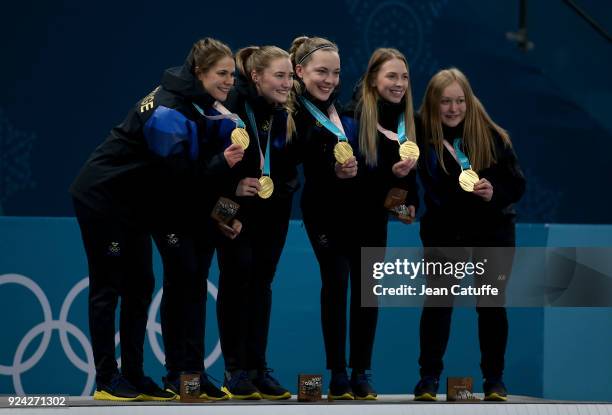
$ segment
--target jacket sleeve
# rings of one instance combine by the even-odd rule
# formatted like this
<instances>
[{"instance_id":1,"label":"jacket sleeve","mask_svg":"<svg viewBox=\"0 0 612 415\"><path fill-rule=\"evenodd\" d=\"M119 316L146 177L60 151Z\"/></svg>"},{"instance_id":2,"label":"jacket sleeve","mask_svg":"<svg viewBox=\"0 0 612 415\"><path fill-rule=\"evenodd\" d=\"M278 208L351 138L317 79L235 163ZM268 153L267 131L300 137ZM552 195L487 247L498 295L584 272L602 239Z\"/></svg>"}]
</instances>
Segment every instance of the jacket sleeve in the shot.
<instances>
[{"instance_id":1,"label":"jacket sleeve","mask_svg":"<svg viewBox=\"0 0 612 415\"><path fill-rule=\"evenodd\" d=\"M493 187L493 195L490 203L496 208L503 209L514 203L518 202L524 193L526 186L526 181L523 173L519 165L515 151L511 145L506 145L499 136L494 135L494 140L496 151L497 162L486 169L482 170L480 176L490 181Z\"/></svg>"}]
</instances>

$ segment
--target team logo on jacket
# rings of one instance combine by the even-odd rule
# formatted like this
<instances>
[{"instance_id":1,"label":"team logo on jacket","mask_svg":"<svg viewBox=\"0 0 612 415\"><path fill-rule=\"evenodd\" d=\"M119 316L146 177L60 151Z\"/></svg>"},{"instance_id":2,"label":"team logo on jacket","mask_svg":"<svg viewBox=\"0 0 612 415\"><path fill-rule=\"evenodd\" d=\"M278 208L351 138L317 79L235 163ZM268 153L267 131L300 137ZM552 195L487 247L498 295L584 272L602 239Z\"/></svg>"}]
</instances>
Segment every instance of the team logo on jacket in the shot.
<instances>
[{"instance_id":1,"label":"team logo on jacket","mask_svg":"<svg viewBox=\"0 0 612 415\"><path fill-rule=\"evenodd\" d=\"M266 132L269 131L271 124L269 120L266 120L263 124L262 126L262 130Z\"/></svg>"},{"instance_id":2,"label":"team logo on jacket","mask_svg":"<svg viewBox=\"0 0 612 415\"><path fill-rule=\"evenodd\" d=\"M167 234L166 237L166 242L168 247L175 247L179 246L179 239L177 235L175 234Z\"/></svg>"},{"instance_id":3,"label":"team logo on jacket","mask_svg":"<svg viewBox=\"0 0 612 415\"><path fill-rule=\"evenodd\" d=\"M120 246L119 242L111 242L107 250L107 255L112 256L120 256Z\"/></svg>"},{"instance_id":4,"label":"team logo on jacket","mask_svg":"<svg viewBox=\"0 0 612 415\"><path fill-rule=\"evenodd\" d=\"M141 113L142 113L153 108L154 104L154 98L157 91L158 91L160 87L159 86L156 88L144 98L143 99L140 104L140 109Z\"/></svg>"}]
</instances>

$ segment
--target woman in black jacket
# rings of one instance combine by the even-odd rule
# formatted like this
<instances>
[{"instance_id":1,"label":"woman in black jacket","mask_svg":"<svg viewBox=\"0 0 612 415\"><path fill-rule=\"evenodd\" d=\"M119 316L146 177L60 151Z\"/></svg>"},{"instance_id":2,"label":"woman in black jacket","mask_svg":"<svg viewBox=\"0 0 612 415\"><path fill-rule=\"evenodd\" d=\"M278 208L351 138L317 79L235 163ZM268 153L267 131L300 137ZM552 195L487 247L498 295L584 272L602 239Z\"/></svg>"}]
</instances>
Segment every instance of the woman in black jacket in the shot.
<instances>
[{"instance_id":1,"label":"woman in black jacket","mask_svg":"<svg viewBox=\"0 0 612 415\"><path fill-rule=\"evenodd\" d=\"M216 123L204 117L205 113L216 116L218 100L225 100L233 82L234 60L229 48L217 40L206 38L195 43L184 65L166 70L160 85L138 103L89 158L71 187L75 209L89 263L89 322L96 372L97 388L93 399L125 400L173 400L178 390L178 377L182 371L202 372L201 393L212 399L224 399L225 395L208 381L203 368L206 279L213 251L211 225L208 219L212 204L220 191L221 178L243 157L241 146L221 142L212 133ZM154 285L151 236L154 237L164 263L164 291L160 310L168 373L165 392L143 373L143 348L148 310ZM115 310L121 296L120 324L122 368L119 374L115 357ZM240 231L240 223L234 223L227 236L233 237Z\"/></svg>"},{"instance_id":2,"label":"woman in black jacket","mask_svg":"<svg viewBox=\"0 0 612 415\"><path fill-rule=\"evenodd\" d=\"M515 245L515 212L512 205L519 200L525 189L525 180L507 132L491 120L483 106L473 93L466 76L455 67L437 73L429 82L420 111L421 127L417 133L422 154L419 171L425 192L426 211L421 221L420 233L427 261L453 261L472 258L473 262L488 260L485 275L477 278L488 279L503 291L507 280L497 280L498 275L510 275ZM435 400L443 365L442 359L448 342L452 309L452 298L441 298L426 297L420 324L420 380L415 389L415 400ZM503 380L504 358L508 333L508 322L502 294L500 298L478 297L477 307L482 371L484 379L483 389L487 400L507 400L507 393ZM450 281L448 276L428 277L428 284L436 285L435 281ZM435 247L456 247L451 250L440 250Z\"/></svg>"},{"instance_id":3,"label":"woman in black jacket","mask_svg":"<svg viewBox=\"0 0 612 415\"><path fill-rule=\"evenodd\" d=\"M293 71L287 52L275 46L250 46L237 52L238 81L227 102L228 108L239 116L251 137L243 158L232 171L237 186L231 197L240 204L240 219L244 225L242 233L233 240L223 239L218 247L218 259L220 270L217 312L221 343L225 364L225 380L223 388L233 399L288 399L292 395L272 375L266 359L266 352L272 300L271 285L287 235L293 194L297 187L297 172L287 153L286 140L287 113L285 105L292 85ZM221 125L221 137L230 132L226 122Z\"/></svg>"},{"instance_id":4,"label":"woman in black jacket","mask_svg":"<svg viewBox=\"0 0 612 415\"><path fill-rule=\"evenodd\" d=\"M339 83L340 61L337 46L326 39L315 37L299 37L294 40L290 50L291 58L297 78L290 102L291 109L288 126L291 137L289 145L294 158L303 164L305 180L301 203L305 227L320 267L322 284L321 293L321 316L327 363L327 368L332 372L328 395L329 399L374 398L375 393L365 372L370 366L377 316L377 308L360 308L360 253L358 240L360 219L354 205L358 189L355 177L357 173L357 160L353 154L357 148L357 126L353 117L339 116L335 100ZM349 365L353 370L350 382L346 370L347 301L349 281L351 286L350 317L350 356Z\"/></svg>"}]
</instances>

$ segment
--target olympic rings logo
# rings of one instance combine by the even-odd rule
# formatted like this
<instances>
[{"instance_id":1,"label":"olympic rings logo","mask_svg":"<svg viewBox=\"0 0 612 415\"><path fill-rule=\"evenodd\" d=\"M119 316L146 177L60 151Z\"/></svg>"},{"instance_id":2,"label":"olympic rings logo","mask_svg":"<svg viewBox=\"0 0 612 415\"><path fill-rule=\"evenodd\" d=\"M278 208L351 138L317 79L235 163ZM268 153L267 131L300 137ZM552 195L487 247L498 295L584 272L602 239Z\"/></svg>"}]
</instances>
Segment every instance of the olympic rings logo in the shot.
<instances>
[{"instance_id":1,"label":"olympic rings logo","mask_svg":"<svg viewBox=\"0 0 612 415\"><path fill-rule=\"evenodd\" d=\"M88 276L81 280L69 291L61 306L58 320L54 320L50 303L44 292L37 283L25 276L18 274L2 274L0 278L0 286L7 284L16 284L27 288L36 298L39 302L43 313L43 321L30 329L19 342L14 355L12 365L5 365L0 363L0 375L12 376L15 395L27 395L22 384L21 375L31 369L41 360L47 349L51 340L53 330L58 330L61 344L65 354L74 366L87 375L87 379L83 388L81 395L90 395L93 390L95 382L95 369L90 341L81 329L68 321L68 315L73 302L77 296L89 286ZM158 340L157 334L161 334L161 324L155 320L160 306L163 289L160 289L155 296L149 309L147 325L147 332L150 346L157 360L163 365L165 361L165 355ZM209 367L215 363L221 355L220 341L218 340L213 350L204 360L204 367ZM85 353L86 360L81 359L75 352L68 339L68 334L72 335L79 342ZM24 355L33 340L42 334L42 339L38 347L32 355L24 361ZM208 293L217 301L218 288L208 280L207 285ZM119 344L120 338L118 330L115 336L115 347ZM120 357L117 361L121 366Z\"/></svg>"}]
</instances>

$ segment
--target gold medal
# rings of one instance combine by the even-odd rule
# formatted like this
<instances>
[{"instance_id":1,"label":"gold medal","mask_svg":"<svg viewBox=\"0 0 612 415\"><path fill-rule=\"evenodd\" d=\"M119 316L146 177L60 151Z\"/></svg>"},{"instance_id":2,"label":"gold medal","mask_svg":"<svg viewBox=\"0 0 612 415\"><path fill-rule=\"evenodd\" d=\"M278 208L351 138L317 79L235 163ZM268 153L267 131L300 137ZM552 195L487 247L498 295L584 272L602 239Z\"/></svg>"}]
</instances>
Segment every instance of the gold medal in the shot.
<instances>
[{"instance_id":1,"label":"gold medal","mask_svg":"<svg viewBox=\"0 0 612 415\"><path fill-rule=\"evenodd\" d=\"M334 155L336 160L339 164L343 164L349 159L353 156L353 151L351 145L346 141L339 141L334 148Z\"/></svg>"},{"instance_id":2,"label":"gold medal","mask_svg":"<svg viewBox=\"0 0 612 415\"><path fill-rule=\"evenodd\" d=\"M418 160L420 153L418 146L415 142L411 141L406 141L399 146L399 152L401 160L411 159Z\"/></svg>"},{"instance_id":3,"label":"gold medal","mask_svg":"<svg viewBox=\"0 0 612 415\"><path fill-rule=\"evenodd\" d=\"M243 149L246 149L249 145L250 139L249 141L249 136L247 132L244 128L235 128L231 133L231 139L232 143L240 145Z\"/></svg>"},{"instance_id":4,"label":"gold medal","mask_svg":"<svg viewBox=\"0 0 612 415\"><path fill-rule=\"evenodd\" d=\"M475 183L479 181L479 177L476 172L470 169L467 169L462 171L459 177L459 183L461 188L465 191L469 192L473 192Z\"/></svg>"},{"instance_id":5,"label":"gold medal","mask_svg":"<svg viewBox=\"0 0 612 415\"><path fill-rule=\"evenodd\" d=\"M270 176L262 176L258 179L261 185L261 189L258 193L258 196L264 199L265 199L269 198L272 194L274 190L274 185L272 180Z\"/></svg>"}]
</instances>

